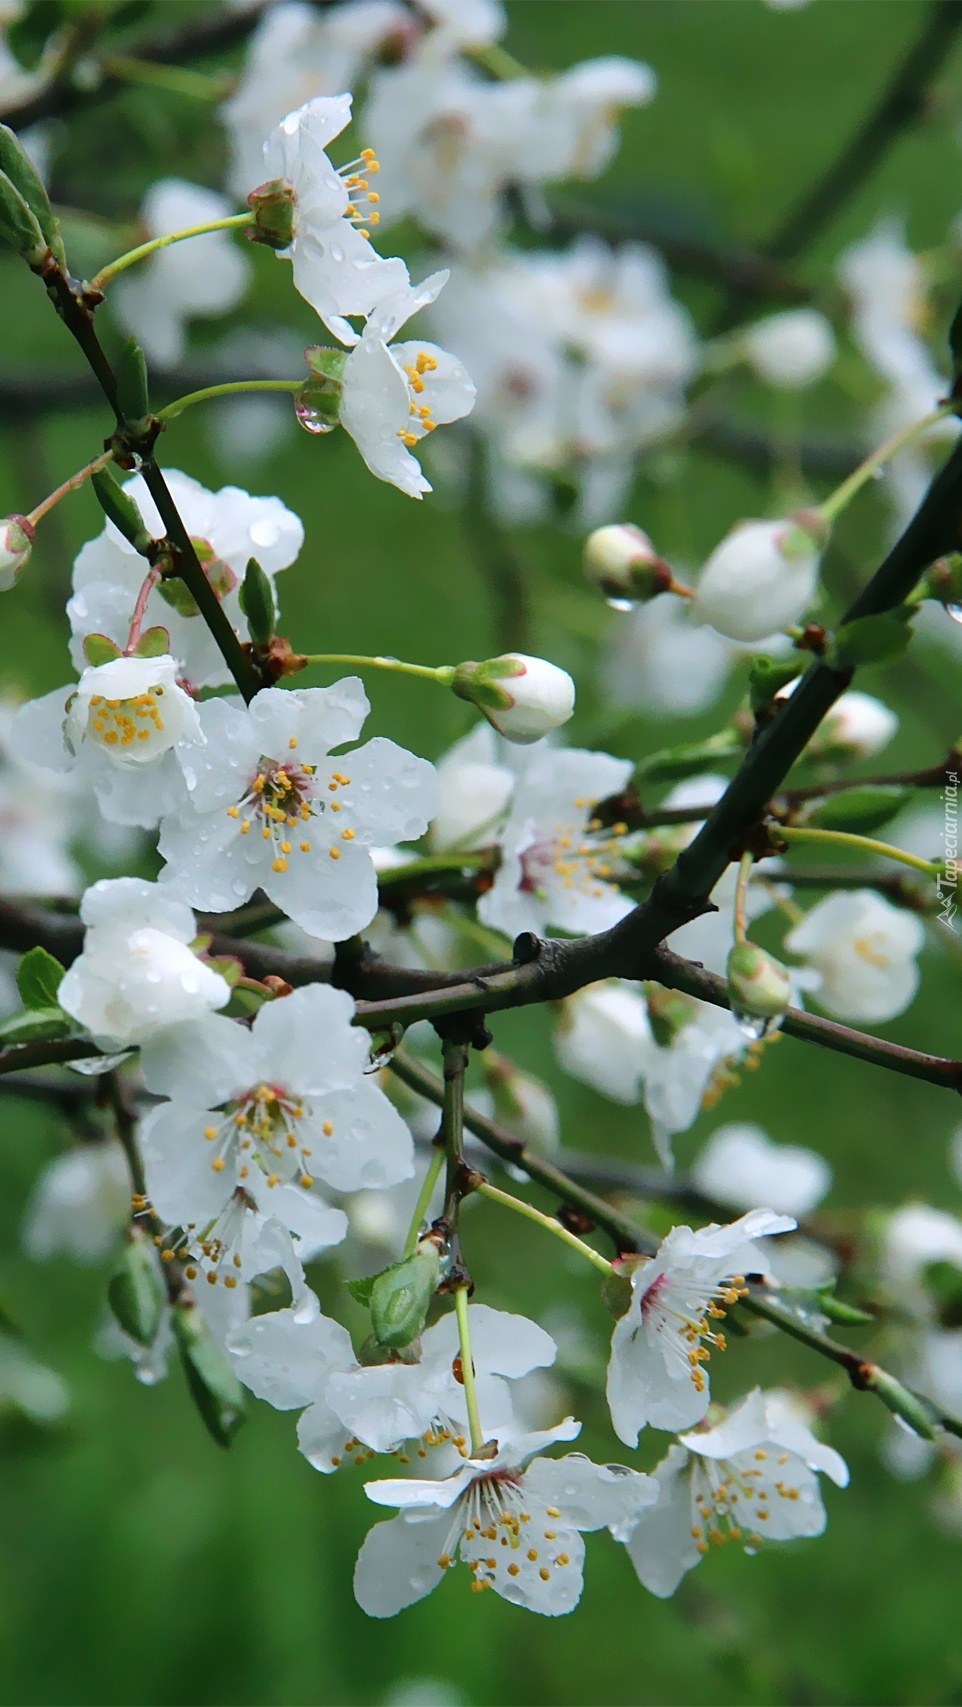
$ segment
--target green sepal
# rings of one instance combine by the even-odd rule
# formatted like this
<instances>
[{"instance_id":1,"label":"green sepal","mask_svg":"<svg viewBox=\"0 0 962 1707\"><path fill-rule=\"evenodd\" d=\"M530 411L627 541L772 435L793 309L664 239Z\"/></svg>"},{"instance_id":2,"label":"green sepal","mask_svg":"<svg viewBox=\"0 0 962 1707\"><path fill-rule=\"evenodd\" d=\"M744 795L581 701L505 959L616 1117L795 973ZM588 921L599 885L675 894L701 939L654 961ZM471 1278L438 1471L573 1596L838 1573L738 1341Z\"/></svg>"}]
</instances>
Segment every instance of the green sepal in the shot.
<instances>
[{"instance_id":1,"label":"green sepal","mask_svg":"<svg viewBox=\"0 0 962 1707\"><path fill-rule=\"evenodd\" d=\"M255 558L251 558L248 562L239 595L241 609L247 621L250 638L254 645L261 646L267 645L275 633L278 612L273 582Z\"/></svg>"},{"instance_id":2,"label":"green sepal","mask_svg":"<svg viewBox=\"0 0 962 1707\"><path fill-rule=\"evenodd\" d=\"M697 774L709 765L722 759L739 755L743 752L744 742L736 730L725 730L700 742L662 749L638 762L635 772L635 780L672 782Z\"/></svg>"},{"instance_id":3,"label":"green sepal","mask_svg":"<svg viewBox=\"0 0 962 1707\"><path fill-rule=\"evenodd\" d=\"M83 653L88 666L98 667L113 661L122 656L120 647L105 634L94 632L86 636L83 643Z\"/></svg>"},{"instance_id":4,"label":"green sepal","mask_svg":"<svg viewBox=\"0 0 962 1707\"><path fill-rule=\"evenodd\" d=\"M115 367L118 403L125 422L135 424L145 420L149 414L149 393L146 360L142 349L135 337L129 337L123 346Z\"/></svg>"},{"instance_id":5,"label":"green sepal","mask_svg":"<svg viewBox=\"0 0 962 1707\"><path fill-rule=\"evenodd\" d=\"M0 233L30 266L38 266L47 254L48 246L36 217L30 207L5 172L0 171Z\"/></svg>"},{"instance_id":6,"label":"green sepal","mask_svg":"<svg viewBox=\"0 0 962 1707\"><path fill-rule=\"evenodd\" d=\"M168 629L159 625L155 625L143 632L134 650L134 656L140 658L150 658L164 656L170 653L170 637Z\"/></svg>"},{"instance_id":7,"label":"green sepal","mask_svg":"<svg viewBox=\"0 0 962 1707\"><path fill-rule=\"evenodd\" d=\"M62 1040L72 1034L73 1022L58 1006L30 1009L14 1015L0 1022L0 1043L9 1047L15 1047L34 1042Z\"/></svg>"},{"instance_id":8,"label":"green sepal","mask_svg":"<svg viewBox=\"0 0 962 1707\"><path fill-rule=\"evenodd\" d=\"M373 1331L380 1344L393 1348L405 1347L421 1335L440 1277L441 1253L434 1239L425 1239L410 1257L378 1275L371 1289L369 1304Z\"/></svg>"},{"instance_id":9,"label":"green sepal","mask_svg":"<svg viewBox=\"0 0 962 1707\"><path fill-rule=\"evenodd\" d=\"M756 714L769 704L775 695L799 675L801 666L797 657L787 658L772 658L766 655L757 655L752 661L749 677L749 695L751 710Z\"/></svg>"},{"instance_id":10,"label":"green sepal","mask_svg":"<svg viewBox=\"0 0 962 1707\"><path fill-rule=\"evenodd\" d=\"M171 1315L172 1326L190 1394L209 1433L218 1445L227 1448L246 1419L245 1393L226 1355L215 1342L197 1305L192 1300L175 1303Z\"/></svg>"},{"instance_id":11,"label":"green sepal","mask_svg":"<svg viewBox=\"0 0 962 1707\"><path fill-rule=\"evenodd\" d=\"M110 471L104 468L91 475L91 486L105 515L141 556L145 555L152 539L138 506L127 490L122 487Z\"/></svg>"},{"instance_id":12,"label":"green sepal","mask_svg":"<svg viewBox=\"0 0 962 1707\"><path fill-rule=\"evenodd\" d=\"M829 796L815 805L806 817L805 823L819 828L866 833L882 827L898 814L910 797L910 789L891 785L865 785Z\"/></svg>"},{"instance_id":13,"label":"green sepal","mask_svg":"<svg viewBox=\"0 0 962 1707\"><path fill-rule=\"evenodd\" d=\"M338 383L342 381L349 352L331 347L319 346L310 346L305 349L305 357L311 372L319 378Z\"/></svg>"},{"instance_id":14,"label":"green sepal","mask_svg":"<svg viewBox=\"0 0 962 1707\"><path fill-rule=\"evenodd\" d=\"M19 962L16 975L18 988L24 1008L28 1010L43 1010L56 1007L59 988L65 973L63 965L43 947L38 945L28 951Z\"/></svg>"},{"instance_id":15,"label":"green sepal","mask_svg":"<svg viewBox=\"0 0 962 1707\"><path fill-rule=\"evenodd\" d=\"M8 126L0 124L0 169L23 199L36 221L45 244L50 250L59 266L66 272L66 257L58 222L54 216L46 189L33 163L16 134Z\"/></svg>"},{"instance_id":16,"label":"green sepal","mask_svg":"<svg viewBox=\"0 0 962 1707\"><path fill-rule=\"evenodd\" d=\"M131 1227L122 1255L108 1283L107 1296L111 1310L122 1330L139 1344L145 1346L152 1345L160 1327L166 1298L166 1289L159 1269L156 1249L139 1227Z\"/></svg>"},{"instance_id":17,"label":"green sepal","mask_svg":"<svg viewBox=\"0 0 962 1707\"><path fill-rule=\"evenodd\" d=\"M914 612L912 608L904 606L898 610L859 618L842 626L837 632L828 656L828 661L835 669L848 670L864 665L885 662L900 657L910 643L912 631L909 624Z\"/></svg>"}]
</instances>

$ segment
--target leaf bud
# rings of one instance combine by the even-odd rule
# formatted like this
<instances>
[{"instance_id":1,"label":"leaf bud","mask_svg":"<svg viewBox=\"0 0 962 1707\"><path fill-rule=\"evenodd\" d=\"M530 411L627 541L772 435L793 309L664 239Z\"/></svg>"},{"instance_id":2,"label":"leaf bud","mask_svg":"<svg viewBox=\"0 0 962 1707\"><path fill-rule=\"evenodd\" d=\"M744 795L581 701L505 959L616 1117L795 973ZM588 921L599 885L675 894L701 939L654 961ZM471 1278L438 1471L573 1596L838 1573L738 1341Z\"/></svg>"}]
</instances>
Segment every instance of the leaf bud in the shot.
<instances>
[{"instance_id":1,"label":"leaf bud","mask_svg":"<svg viewBox=\"0 0 962 1707\"><path fill-rule=\"evenodd\" d=\"M47 257L49 248L37 219L27 202L5 172L0 171L0 233L32 268L39 269Z\"/></svg>"},{"instance_id":2,"label":"leaf bud","mask_svg":"<svg viewBox=\"0 0 962 1707\"><path fill-rule=\"evenodd\" d=\"M151 1346L159 1330L166 1298L166 1291L153 1243L146 1238L140 1228L130 1228L122 1256L108 1283L107 1292L110 1307L122 1330L140 1345Z\"/></svg>"},{"instance_id":3,"label":"leaf bud","mask_svg":"<svg viewBox=\"0 0 962 1707\"><path fill-rule=\"evenodd\" d=\"M727 979L732 1010L736 1015L768 1020L780 1017L788 1008L791 992L791 981L788 969L756 944L742 941L734 944L729 954L727 964Z\"/></svg>"},{"instance_id":4,"label":"leaf bud","mask_svg":"<svg viewBox=\"0 0 962 1707\"><path fill-rule=\"evenodd\" d=\"M216 1343L197 1305L188 1294L175 1304L171 1313L172 1326L189 1390L203 1422L217 1444L227 1448L247 1417L244 1391L225 1353Z\"/></svg>"},{"instance_id":5,"label":"leaf bud","mask_svg":"<svg viewBox=\"0 0 962 1707\"><path fill-rule=\"evenodd\" d=\"M481 662L464 662L457 667L450 684L457 695L475 705L500 734L516 744L531 744L567 722L574 711L575 689L571 677L563 670L546 660L519 653L511 653Z\"/></svg>"},{"instance_id":6,"label":"leaf bud","mask_svg":"<svg viewBox=\"0 0 962 1707\"><path fill-rule=\"evenodd\" d=\"M610 600L619 605L645 602L671 589L674 579L671 568L656 552L648 535L632 523L608 524L595 530L586 539L583 554L584 573Z\"/></svg>"},{"instance_id":7,"label":"leaf bud","mask_svg":"<svg viewBox=\"0 0 962 1707\"><path fill-rule=\"evenodd\" d=\"M429 1306L438 1286L441 1267L441 1253L435 1239L423 1239L413 1254L402 1262L387 1269L377 1276L370 1294L371 1321L375 1336L380 1344L392 1348L405 1347L418 1337L423 1330Z\"/></svg>"},{"instance_id":8,"label":"leaf bud","mask_svg":"<svg viewBox=\"0 0 962 1707\"><path fill-rule=\"evenodd\" d=\"M296 197L292 186L286 179L272 179L259 186L248 194L247 200L254 216L253 228L248 230L247 235L251 241L279 250L286 250L293 243Z\"/></svg>"},{"instance_id":9,"label":"leaf bud","mask_svg":"<svg viewBox=\"0 0 962 1707\"><path fill-rule=\"evenodd\" d=\"M91 475L91 485L98 502L107 518L140 555L145 555L151 542L151 537L137 504L126 488L121 486L109 470L104 468Z\"/></svg>"},{"instance_id":10,"label":"leaf bud","mask_svg":"<svg viewBox=\"0 0 962 1707\"><path fill-rule=\"evenodd\" d=\"M66 271L66 257L58 223L53 213L47 191L34 164L16 133L5 125L0 125L0 170L26 204L39 228L45 244L60 267Z\"/></svg>"},{"instance_id":11,"label":"leaf bud","mask_svg":"<svg viewBox=\"0 0 962 1707\"><path fill-rule=\"evenodd\" d=\"M247 620L249 634L254 645L261 646L268 644L275 631L278 612L273 583L255 558L251 558L248 562L239 597L241 609Z\"/></svg>"},{"instance_id":12,"label":"leaf bud","mask_svg":"<svg viewBox=\"0 0 962 1707\"><path fill-rule=\"evenodd\" d=\"M10 590L16 585L31 554L35 531L32 523L24 515L11 515L0 521L0 591Z\"/></svg>"},{"instance_id":13,"label":"leaf bud","mask_svg":"<svg viewBox=\"0 0 962 1707\"><path fill-rule=\"evenodd\" d=\"M150 412L147 370L144 353L135 337L130 337L123 346L116 364L116 379L118 403L125 422L130 426L137 427L148 420Z\"/></svg>"}]
</instances>

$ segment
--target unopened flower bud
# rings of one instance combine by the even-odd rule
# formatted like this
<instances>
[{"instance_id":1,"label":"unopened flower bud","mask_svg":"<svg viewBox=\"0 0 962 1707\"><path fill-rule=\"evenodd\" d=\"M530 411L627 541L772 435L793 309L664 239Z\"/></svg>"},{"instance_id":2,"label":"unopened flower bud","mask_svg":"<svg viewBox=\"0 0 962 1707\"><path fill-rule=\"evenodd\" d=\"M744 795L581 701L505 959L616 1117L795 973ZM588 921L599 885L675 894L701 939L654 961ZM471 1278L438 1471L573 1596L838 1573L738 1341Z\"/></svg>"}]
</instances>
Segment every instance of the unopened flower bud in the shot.
<instances>
[{"instance_id":1,"label":"unopened flower bud","mask_svg":"<svg viewBox=\"0 0 962 1707\"><path fill-rule=\"evenodd\" d=\"M378 1275L370 1294L371 1321L375 1336L382 1346L401 1349L418 1337L423 1330L428 1310L440 1278L441 1254L435 1239L425 1238L409 1258Z\"/></svg>"},{"instance_id":2,"label":"unopened flower bud","mask_svg":"<svg viewBox=\"0 0 962 1707\"><path fill-rule=\"evenodd\" d=\"M0 525L0 591L10 590L17 582L31 554L35 530L27 518L21 515L13 515L5 518Z\"/></svg>"},{"instance_id":3,"label":"unopened flower bud","mask_svg":"<svg viewBox=\"0 0 962 1707\"><path fill-rule=\"evenodd\" d=\"M813 384L823 377L835 358L837 346L831 325L823 314L812 308L799 308L770 315L749 327L742 340L746 357L762 380L772 386L789 389L803 388Z\"/></svg>"},{"instance_id":4,"label":"unopened flower bud","mask_svg":"<svg viewBox=\"0 0 962 1707\"><path fill-rule=\"evenodd\" d=\"M481 662L464 662L457 667L451 683L454 692L476 706L501 735L517 744L531 744L567 722L573 713L575 698L574 682L566 672L546 660L519 653L511 653Z\"/></svg>"},{"instance_id":5,"label":"unopened flower bud","mask_svg":"<svg viewBox=\"0 0 962 1707\"><path fill-rule=\"evenodd\" d=\"M932 564L920 584L920 590L924 598L937 600L947 607L953 615L962 602L962 553L955 552L942 557Z\"/></svg>"},{"instance_id":6,"label":"unopened flower bud","mask_svg":"<svg viewBox=\"0 0 962 1707\"><path fill-rule=\"evenodd\" d=\"M796 623L811 602L815 592L821 548L826 537L826 526L816 511L801 511L789 518L771 521L751 520L737 525L708 558L696 589L694 607L702 619L728 638L751 643Z\"/></svg>"},{"instance_id":7,"label":"unopened flower bud","mask_svg":"<svg viewBox=\"0 0 962 1707\"><path fill-rule=\"evenodd\" d=\"M736 1015L768 1020L780 1017L788 1008L791 992L790 973L782 964L755 944L743 941L734 944L728 956L727 975L732 1010Z\"/></svg>"},{"instance_id":8,"label":"unopened flower bud","mask_svg":"<svg viewBox=\"0 0 962 1707\"><path fill-rule=\"evenodd\" d=\"M644 602L670 589L673 579L671 568L657 553L648 535L632 523L609 524L593 531L586 540L583 555L584 574L610 599L630 603Z\"/></svg>"},{"instance_id":9,"label":"unopened flower bud","mask_svg":"<svg viewBox=\"0 0 962 1707\"><path fill-rule=\"evenodd\" d=\"M247 199L254 216L254 227L247 232L251 240L278 250L290 248L294 234L295 195L292 185L285 179L272 179L250 192Z\"/></svg>"}]
</instances>

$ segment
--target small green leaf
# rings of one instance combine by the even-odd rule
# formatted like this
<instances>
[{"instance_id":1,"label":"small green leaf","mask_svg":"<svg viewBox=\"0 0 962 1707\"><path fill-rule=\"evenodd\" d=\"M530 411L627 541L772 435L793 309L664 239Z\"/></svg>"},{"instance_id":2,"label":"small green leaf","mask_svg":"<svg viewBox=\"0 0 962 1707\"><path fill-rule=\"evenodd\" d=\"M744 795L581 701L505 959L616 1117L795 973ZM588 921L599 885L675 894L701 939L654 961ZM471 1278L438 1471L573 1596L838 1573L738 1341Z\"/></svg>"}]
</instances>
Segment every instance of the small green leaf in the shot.
<instances>
[{"instance_id":1,"label":"small green leaf","mask_svg":"<svg viewBox=\"0 0 962 1707\"><path fill-rule=\"evenodd\" d=\"M35 167L18 136L7 125L0 125L0 169L18 191L35 219L45 241L60 266L66 269L66 258L58 224L53 214L46 189Z\"/></svg>"},{"instance_id":2,"label":"small green leaf","mask_svg":"<svg viewBox=\"0 0 962 1707\"><path fill-rule=\"evenodd\" d=\"M57 1007L31 1009L0 1022L0 1043L8 1047L15 1047L35 1042L60 1040L71 1035L73 1027L70 1018Z\"/></svg>"},{"instance_id":3,"label":"small green leaf","mask_svg":"<svg viewBox=\"0 0 962 1707\"><path fill-rule=\"evenodd\" d=\"M133 1227L130 1231L122 1256L108 1283L107 1294L111 1309L122 1330L142 1346L150 1346L155 1339L161 1323L166 1297L166 1290L159 1268L157 1251L139 1228Z\"/></svg>"},{"instance_id":4,"label":"small green leaf","mask_svg":"<svg viewBox=\"0 0 962 1707\"><path fill-rule=\"evenodd\" d=\"M99 633L91 633L84 638L83 649L85 660L92 667L97 667L113 661L121 656L121 648L106 635Z\"/></svg>"},{"instance_id":5,"label":"small green leaf","mask_svg":"<svg viewBox=\"0 0 962 1707\"><path fill-rule=\"evenodd\" d=\"M636 781L677 781L699 773L708 766L721 760L741 754L744 746L742 739L734 730L726 730L701 742L685 744L660 750L638 762L635 774Z\"/></svg>"},{"instance_id":6,"label":"small green leaf","mask_svg":"<svg viewBox=\"0 0 962 1707\"><path fill-rule=\"evenodd\" d=\"M149 394L146 362L143 351L135 338L131 337L126 341L116 364L116 375L118 402L126 422L136 423L142 421L149 415Z\"/></svg>"},{"instance_id":7,"label":"small green leaf","mask_svg":"<svg viewBox=\"0 0 962 1707\"><path fill-rule=\"evenodd\" d=\"M38 221L26 201L6 174L0 170L0 234L32 267L42 262L48 247Z\"/></svg>"},{"instance_id":8,"label":"small green leaf","mask_svg":"<svg viewBox=\"0 0 962 1707\"><path fill-rule=\"evenodd\" d=\"M65 969L55 957L41 946L36 946L23 956L17 969L17 984L24 1007L33 1010L41 1010L56 1006L60 984L65 974Z\"/></svg>"},{"instance_id":9,"label":"small green leaf","mask_svg":"<svg viewBox=\"0 0 962 1707\"><path fill-rule=\"evenodd\" d=\"M244 1390L237 1378L227 1357L213 1338L196 1304L192 1300L177 1302L171 1313L172 1325L189 1390L204 1424L217 1444L227 1448L246 1419L246 1402Z\"/></svg>"},{"instance_id":10,"label":"small green leaf","mask_svg":"<svg viewBox=\"0 0 962 1707\"><path fill-rule=\"evenodd\" d=\"M367 1307L370 1301L372 1291L376 1281L386 1274L390 1272L390 1266L371 1276L348 1280L344 1283L353 1298L361 1305Z\"/></svg>"},{"instance_id":11,"label":"small green leaf","mask_svg":"<svg viewBox=\"0 0 962 1707\"><path fill-rule=\"evenodd\" d=\"M147 629L141 636L135 648L134 655L139 658L148 658L164 656L170 652L170 637L169 632L165 627L157 625Z\"/></svg>"},{"instance_id":12,"label":"small green leaf","mask_svg":"<svg viewBox=\"0 0 962 1707\"><path fill-rule=\"evenodd\" d=\"M830 664L839 669L849 669L864 665L889 661L901 655L907 648L911 639L910 620L914 612L906 606L899 610L860 618L843 626L837 631L829 656Z\"/></svg>"},{"instance_id":13,"label":"small green leaf","mask_svg":"<svg viewBox=\"0 0 962 1707\"><path fill-rule=\"evenodd\" d=\"M910 789L889 785L869 785L850 789L827 797L815 805L806 818L806 823L821 828L868 833L883 826L899 813L910 797Z\"/></svg>"},{"instance_id":14,"label":"small green leaf","mask_svg":"<svg viewBox=\"0 0 962 1707\"><path fill-rule=\"evenodd\" d=\"M379 1343L392 1348L404 1347L416 1340L423 1330L430 1304L437 1289L440 1276L440 1250L433 1239L424 1239L411 1256L384 1271L376 1277L372 1286L369 1303L373 1331Z\"/></svg>"},{"instance_id":15,"label":"small green leaf","mask_svg":"<svg viewBox=\"0 0 962 1707\"><path fill-rule=\"evenodd\" d=\"M255 645L266 646L275 632L278 613L273 583L256 559L250 558L238 598L247 622L251 640Z\"/></svg>"}]
</instances>

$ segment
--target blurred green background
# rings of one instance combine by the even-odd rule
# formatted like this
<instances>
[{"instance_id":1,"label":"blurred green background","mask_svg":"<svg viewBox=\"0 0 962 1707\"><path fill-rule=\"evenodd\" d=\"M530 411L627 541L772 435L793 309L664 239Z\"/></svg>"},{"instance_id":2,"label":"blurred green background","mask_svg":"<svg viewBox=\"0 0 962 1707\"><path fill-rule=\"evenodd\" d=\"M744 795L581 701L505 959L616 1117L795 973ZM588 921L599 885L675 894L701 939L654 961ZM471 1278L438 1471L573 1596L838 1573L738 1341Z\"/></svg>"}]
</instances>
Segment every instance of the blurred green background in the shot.
<instances>
[{"instance_id":1,"label":"blurred green background","mask_svg":"<svg viewBox=\"0 0 962 1707\"><path fill-rule=\"evenodd\" d=\"M470 1597L462 1572L392 1623L372 1624L353 1604L354 1555L372 1514L354 1470L322 1481L294 1449L293 1419L258 1406L228 1454L209 1442L175 1372L156 1389L140 1388L128 1367L92 1355L105 1276L58 1261L34 1268L18 1252L19 1217L38 1167L68 1140L58 1116L5 1096L0 1112L0 1293L39 1356L69 1379L74 1403L67 1428L42 1441L10 1431L0 1443L0 1700L12 1704L352 1704L430 1701L453 1704L946 1703L962 1702L962 1546L936 1529L927 1510L931 1485L893 1482L877 1461L886 1415L870 1398L849 1397L831 1415L831 1438L852 1462L852 1488L828 1491L828 1535L750 1559L731 1549L712 1557L666 1604L649 1597L608 1537L589 1538L585 1598L572 1618L543 1622L490 1596ZM927 8L913 0L825 0L784 15L751 0L509 0L511 52L534 67L563 66L589 54L623 53L649 60L660 77L657 101L626 119L621 153L599 192L701 234L755 241L825 166L917 31ZM415 504L367 476L349 440L292 434L269 460L228 470L213 449L211 418L199 409L170 428L161 457L215 487L229 481L280 494L306 521L307 545L282 585L285 625L299 649L387 651L429 662L484 656L496 648L489 589L444 495ZM921 1197L962 1213L945 1161L958 1109L936 1089L784 1042L677 1146L683 1164L722 1119L757 1119L776 1139L819 1147L836 1170L832 1209ZM112 219L131 217L156 168L219 184L222 143L209 112L178 97L131 90L75 121L53 179L57 197ZM528 531L515 541L535 606L532 645L576 673L580 702L570 739L634 756L663 745L672 732L631 719L614 725L593 694L598 640L611 620L581 587L578 537L560 527ZM915 248L938 245L962 206L962 49L940 79L940 112L898 145L801 271L823 281L841 244L865 233L880 211L904 212ZM67 678L63 600L74 550L101 525L86 493L65 504L42 534L30 576L3 608L3 685L42 692ZM592 1283L545 1249L538 1233L484 1210L471 1217L469 1257L485 1301L587 1325L603 1344L606 1323ZM631 512L669 556L705 553L736 518L768 502L764 484L716 457L695 451L678 470L642 469ZM567 1142L650 1161L645 1118L560 1079L552 1066L549 1016L533 1012L500 1018L496 1041L560 1090ZM99 408L59 420L15 414L4 419L0 508L26 509L99 448L107 422ZM864 686L893 700L904 717L892 764L931 762L961 731L957 668L924 653L925 685L906 669L867 672ZM38 363L65 374L80 370L38 287L4 259L0 374ZM470 725L466 709L417 683L373 680L371 727L434 757ZM958 1054L959 970L946 956L927 954L925 993L891 1033L918 1046ZM719 1397L742 1392L756 1379L816 1385L832 1374L803 1348L770 1339L732 1350L713 1375ZM270 254L258 253L255 305L262 326L284 320L306 339L317 333ZM861 574L872 568L886 535L885 507L870 494L844 522L841 543ZM592 1456L620 1457L591 1384L571 1387ZM812 427L852 425L858 412L819 400L808 405ZM719 293L679 279L675 287L705 324ZM169 1L153 10L171 25L197 8ZM678 739L710 730L712 717L686 721ZM641 1468L661 1451L642 1437ZM754 418L770 426L761 393Z\"/></svg>"}]
</instances>

